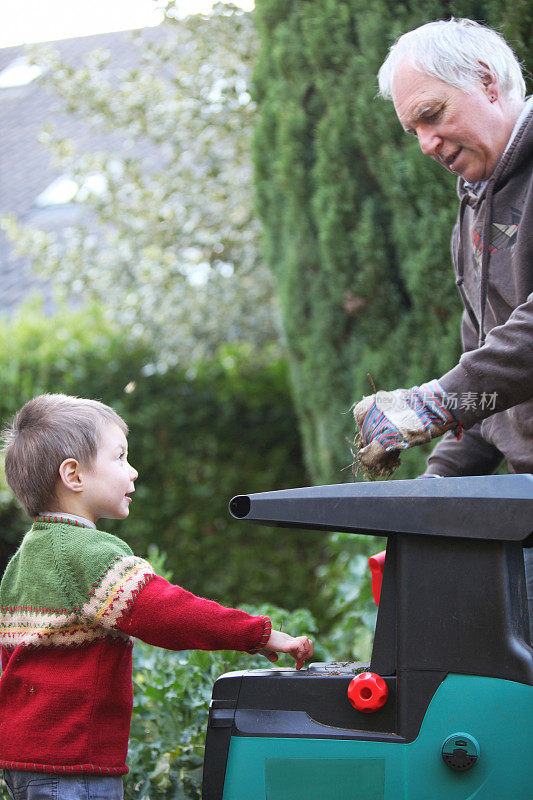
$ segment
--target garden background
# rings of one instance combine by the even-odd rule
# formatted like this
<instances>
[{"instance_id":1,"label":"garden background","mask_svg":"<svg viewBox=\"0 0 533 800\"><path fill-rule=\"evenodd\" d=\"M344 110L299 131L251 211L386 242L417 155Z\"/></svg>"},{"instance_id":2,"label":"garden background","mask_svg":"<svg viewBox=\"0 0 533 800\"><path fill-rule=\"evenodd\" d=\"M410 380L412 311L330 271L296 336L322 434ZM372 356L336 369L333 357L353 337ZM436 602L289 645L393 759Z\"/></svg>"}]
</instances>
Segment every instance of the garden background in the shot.
<instances>
[{"instance_id":1,"label":"garden background","mask_svg":"<svg viewBox=\"0 0 533 800\"><path fill-rule=\"evenodd\" d=\"M87 212L58 233L9 217L1 223L19 253L54 293L53 311L36 296L0 322L0 420L3 424L30 396L50 390L97 398L111 405L129 422L131 461L140 474L129 520L105 525L175 582L223 603L261 610L290 633L311 633L316 640L316 660L368 658L375 615L366 566L368 554L382 548L383 541L337 534L258 528L230 520L226 502L236 493L352 480L350 443L353 433L350 405L373 389L414 385L442 374L458 360L460 307L450 266L449 239L456 212L455 178L421 155L416 140L404 135L391 104L377 98L376 73L391 43L404 31L431 20L465 15L500 29L526 65L533 64L532 1L363 3L358 0L258 0L252 13L221 3L210 14L178 19L171 1L158 38L135 35L137 62L118 76L111 71L113 52L91 53L82 64L66 64L53 48L36 48L30 57L43 68L41 83L90 128L120 135L121 149L80 154L52 119L41 137L77 187L73 201ZM144 798L199 798L206 711L214 679L224 671L261 665L260 658L223 653L169 653L138 643L135 648L135 706L125 796ZM0 477L1 568L29 525ZM398 478L414 477L423 471L428 447L406 453Z\"/></svg>"}]
</instances>

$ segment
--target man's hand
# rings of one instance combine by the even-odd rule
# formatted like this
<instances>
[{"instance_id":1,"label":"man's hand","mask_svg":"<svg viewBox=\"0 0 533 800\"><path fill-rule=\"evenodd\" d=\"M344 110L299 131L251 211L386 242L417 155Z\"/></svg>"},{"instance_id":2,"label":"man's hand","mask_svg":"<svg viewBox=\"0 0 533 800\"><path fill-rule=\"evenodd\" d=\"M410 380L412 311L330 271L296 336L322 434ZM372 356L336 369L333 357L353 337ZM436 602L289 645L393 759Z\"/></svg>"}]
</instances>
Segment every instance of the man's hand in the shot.
<instances>
[{"instance_id":1,"label":"man's hand","mask_svg":"<svg viewBox=\"0 0 533 800\"><path fill-rule=\"evenodd\" d=\"M278 659L278 652L291 654L296 662L296 669L298 670L302 668L306 660L312 656L313 652L313 642L306 636L293 637L280 631L272 630L271 635L265 647L258 652L265 656L270 661L275 663Z\"/></svg>"},{"instance_id":2,"label":"man's hand","mask_svg":"<svg viewBox=\"0 0 533 800\"><path fill-rule=\"evenodd\" d=\"M454 417L446 404L447 396L436 379L419 387L415 386L408 390L400 389L390 392L380 391L373 395L366 397L354 406L354 417L360 431L357 459L363 467L378 474L393 471L400 463L399 454L401 450L426 442L433 438L440 436L448 430L454 430L460 439L460 424Z\"/></svg>"}]
</instances>

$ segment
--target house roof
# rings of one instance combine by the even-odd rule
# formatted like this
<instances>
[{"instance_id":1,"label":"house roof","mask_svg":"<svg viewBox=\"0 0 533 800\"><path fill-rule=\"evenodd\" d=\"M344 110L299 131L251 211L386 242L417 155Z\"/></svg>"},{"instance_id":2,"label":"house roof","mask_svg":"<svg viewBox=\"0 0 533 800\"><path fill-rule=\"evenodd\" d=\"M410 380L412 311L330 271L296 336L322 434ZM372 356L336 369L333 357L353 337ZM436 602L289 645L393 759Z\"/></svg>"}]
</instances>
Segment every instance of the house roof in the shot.
<instances>
[{"instance_id":1,"label":"house roof","mask_svg":"<svg viewBox=\"0 0 533 800\"><path fill-rule=\"evenodd\" d=\"M63 172L52 160L51 154L39 140L39 134L51 121L64 137L73 140L79 152L116 148L120 141L116 136L95 131L78 117L64 112L59 99L37 79L24 85L0 89L0 217L13 214L23 224L33 224L48 230L59 230L74 219L82 210L70 203L39 206L36 199ZM49 43L58 51L63 60L73 65L80 64L88 53L100 49L109 50L112 56L108 71L120 71L133 67L138 57L131 30L111 33L70 39ZM40 289L50 305L50 289L33 275L29 264L23 258L18 258L4 233L0 231L0 314L11 313L34 289ZM0 73L25 55L25 47L0 48ZM152 41L162 37L165 25L136 32Z\"/></svg>"}]
</instances>

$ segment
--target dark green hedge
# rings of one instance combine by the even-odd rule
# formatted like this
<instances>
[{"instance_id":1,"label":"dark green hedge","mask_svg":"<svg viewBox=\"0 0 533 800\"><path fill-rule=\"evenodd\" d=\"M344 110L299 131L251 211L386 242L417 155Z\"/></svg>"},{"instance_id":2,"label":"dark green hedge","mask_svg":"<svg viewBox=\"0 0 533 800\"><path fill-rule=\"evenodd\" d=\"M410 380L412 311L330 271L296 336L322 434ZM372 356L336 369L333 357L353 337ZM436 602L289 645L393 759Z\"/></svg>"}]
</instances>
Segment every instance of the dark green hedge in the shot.
<instances>
[{"instance_id":1,"label":"dark green hedge","mask_svg":"<svg viewBox=\"0 0 533 800\"><path fill-rule=\"evenodd\" d=\"M101 399L122 414L130 427L130 458L140 474L129 519L124 522L106 522L101 525L127 540L140 555L146 555L150 544L157 544L167 555L167 564L176 582L229 604L270 602L290 608L305 606L316 609L316 589L309 577L321 559L324 540L318 533L274 531L231 521L227 512L227 502L233 494L308 484L302 461L297 426L289 394L285 363L279 362L257 368L242 350L222 351L218 362L190 372L175 367L162 374L154 370L150 350L130 344L127 330L109 330L98 311L68 311L49 319L33 306L12 321L0 324L0 420L2 424L29 398L44 391L62 392ZM29 524L27 518L17 509L5 484L0 483L1 558L5 559Z\"/></svg>"},{"instance_id":2,"label":"dark green hedge","mask_svg":"<svg viewBox=\"0 0 533 800\"><path fill-rule=\"evenodd\" d=\"M423 0L401 3L385 0L256 0L255 16L261 49L255 75L255 98L260 108L254 143L257 202L264 229L265 255L276 277L289 358L296 408L300 419L306 462L316 483L342 479L340 469L351 459L346 441L355 428L348 407L374 390L368 372L378 389L392 389L438 378L456 363L460 353L459 330L460 306L450 264L449 241L457 210L455 178L421 153L415 138L404 135L391 103L377 98L377 72L396 36L428 21L453 16L471 17L501 29L531 70L533 51L532 3L528 0L489 2ZM404 456L405 466L395 477L414 477L424 469L426 452L419 448Z\"/></svg>"}]
</instances>

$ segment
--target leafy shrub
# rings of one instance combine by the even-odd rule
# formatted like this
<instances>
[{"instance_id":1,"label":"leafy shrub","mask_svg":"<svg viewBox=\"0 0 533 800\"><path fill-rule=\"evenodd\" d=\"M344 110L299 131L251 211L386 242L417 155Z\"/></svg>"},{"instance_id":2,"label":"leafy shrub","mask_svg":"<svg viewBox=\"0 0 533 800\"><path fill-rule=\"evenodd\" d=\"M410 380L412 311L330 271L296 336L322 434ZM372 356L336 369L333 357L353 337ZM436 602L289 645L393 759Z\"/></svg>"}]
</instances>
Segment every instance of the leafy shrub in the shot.
<instances>
[{"instance_id":1,"label":"leafy shrub","mask_svg":"<svg viewBox=\"0 0 533 800\"><path fill-rule=\"evenodd\" d=\"M361 537L346 533L337 533L332 536L328 545L328 561L317 569L317 574L321 587L320 599L324 609L324 628L325 634L321 640L322 646L326 648L334 660L366 661L370 659L373 636L377 615L377 610L372 593L368 557L386 548L386 540L376 537Z\"/></svg>"}]
</instances>

